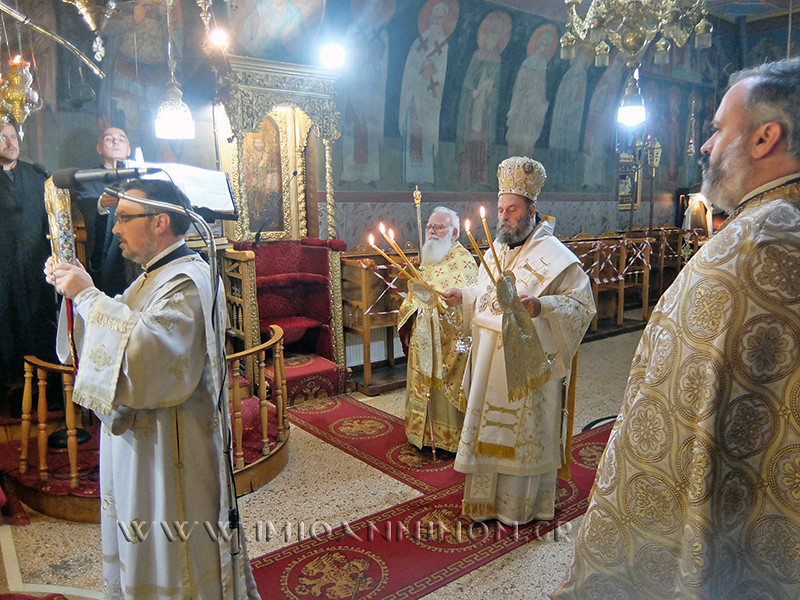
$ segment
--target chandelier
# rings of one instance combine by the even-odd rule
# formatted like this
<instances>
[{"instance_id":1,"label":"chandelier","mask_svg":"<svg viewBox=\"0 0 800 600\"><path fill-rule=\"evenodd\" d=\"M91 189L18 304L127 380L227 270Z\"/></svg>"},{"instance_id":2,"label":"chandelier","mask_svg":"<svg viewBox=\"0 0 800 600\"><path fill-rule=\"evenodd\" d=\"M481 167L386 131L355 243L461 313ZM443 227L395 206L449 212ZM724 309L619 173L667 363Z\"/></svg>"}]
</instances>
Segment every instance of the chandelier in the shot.
<instances>
[{"instance_id":1,"label":"chandelier","mask_svg":"<svg viewBox=\"0 0 800 600\"><path fill-rule=\"evenodd\" d=\"M172 48L173 37L170 16L174 0L166 0L167 51L168 65L170 73L170 78L165 87L163 99L158 108L154 124L155 128L155 136L160 139L195 139L195 126L190 109L182 100L183 95L178 81L175 75L176 63L173 57Z\"/></svg>"},{"instance_id":2,"label":"chandelier","mask_svg":"<svg viewBox=\"0 0 800 600\"><path fill-rule=\"evenodd\" d=\"M655 40L654 64L666 64L669 60L669 53L672 43L683 48L693 31L695 35L694 44L696 48L710 48L713 26L706 16L705 0L592 0L585 17L578 16L577 8L582 0L566 0L569 15L565 34L560 39L562 59L572 59L576 53L576 45L580 45L589 53L595 53L595 66L608 66L610 48L609 43L625 54L630 68L638 67L647 48Z\"/></svg>"}]
</instances>

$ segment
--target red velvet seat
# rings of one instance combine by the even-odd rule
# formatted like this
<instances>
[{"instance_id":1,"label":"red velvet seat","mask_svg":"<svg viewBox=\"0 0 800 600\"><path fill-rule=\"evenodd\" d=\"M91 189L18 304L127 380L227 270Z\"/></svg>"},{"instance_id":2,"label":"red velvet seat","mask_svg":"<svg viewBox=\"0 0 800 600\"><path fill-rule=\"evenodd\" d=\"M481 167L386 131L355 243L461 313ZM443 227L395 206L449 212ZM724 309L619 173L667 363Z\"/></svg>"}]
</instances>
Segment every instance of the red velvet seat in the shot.
<instances>
[{"instance_id":1,"label":"red velvet seat","mask_svg":"<svg viewBox=\"0 0 800 600\"><path fill-rule=\"evenodd\" d=\"M269 327L278 325L283 331L286 348L286 376L289 405L325 397L346 392L347 369L344 363L343 336L335 333L334 323L337 318L333 313L330 271L335 268L336 290L340 284L338 277L339 252L347 247L341 240L324 240L306 238L302 240L286 240L262 243L255 249L248 243L234 243L234 250L226 250L222 261L231 326L229 332L233 338L246 348L256 345L268 335ZM253 365L245 364L245 370L248 377L253 375Z\"/></svg>"},{"instance_id":2,"label":"red velvet seat","mask_svg":"<svg viewBox=\"0 0 800 600\"><path fill-rule=\"evenodd\" d=\"M278 325L284 330L284 340L288 351L314 354L334 361L329 256L329 248L339 251L345 247L344 242L337 240L322 240L306 238L302 240L289 240L262 242L255 252L255 269L259 327L263 335L267 334L270 325ZM234 243L236 250L251 250L251 243Z\"/></svg>"}]
</instances>

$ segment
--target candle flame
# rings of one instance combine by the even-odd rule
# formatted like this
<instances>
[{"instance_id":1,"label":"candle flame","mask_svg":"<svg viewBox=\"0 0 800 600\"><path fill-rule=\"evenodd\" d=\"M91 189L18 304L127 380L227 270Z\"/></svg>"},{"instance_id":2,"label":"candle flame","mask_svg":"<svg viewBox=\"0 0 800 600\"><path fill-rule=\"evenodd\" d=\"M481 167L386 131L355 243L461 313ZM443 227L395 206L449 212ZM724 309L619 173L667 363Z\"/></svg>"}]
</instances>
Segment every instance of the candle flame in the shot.
<instances>
[{"instance_id":1,"label":"candle flame","mask_svg":"<svg viewBox=\"0 0 800 600\"><path fill-rule=\"evenodd\" d=\"M370 233L368 236L368 242L370 246L374 246L375 245L374 242L375 240L373 234Z\"/></svg>"},{"instance_id":2,"label":"candle flame","mask_svg":"<svg viewBox=\"0 0 800 600\"><path fill-rule=\"evenodd\" d=\"M394 233L392 228L388 229L388 235L391 240L394 241L395 238Z\"/></svg>"},{"instance_id":3,"label":"candle flame","mask_svg":"<svg viewBox=\"0 0 800 600\"><path fill-rule=\"evenodd\" d=\"M471 223L469 219L465 219L463 222L463 227L465 231L465 232L469 232L471 227Z\"/></svg>"},{"instance_id":4,"label":"candle flame","mask_svg":"<svg viewBox=\"0 0 800 600\"><path fill-rule=\"evenodd\" d=\"M385 234L386 233L386 229L383 223L381 222L379 222L379 232L380 230L381 234Z\"/></svg>"},{"instance_id":5,"label":"candle flame","mask_svg":"<svg viewBox=\"0 0 800 600\"><path fill-rule=\"evenodd\" d=\"M481 205L479 208L479 211L481 219L485 219L486 213L485 207Z\"/></svg>"}]
</instances>

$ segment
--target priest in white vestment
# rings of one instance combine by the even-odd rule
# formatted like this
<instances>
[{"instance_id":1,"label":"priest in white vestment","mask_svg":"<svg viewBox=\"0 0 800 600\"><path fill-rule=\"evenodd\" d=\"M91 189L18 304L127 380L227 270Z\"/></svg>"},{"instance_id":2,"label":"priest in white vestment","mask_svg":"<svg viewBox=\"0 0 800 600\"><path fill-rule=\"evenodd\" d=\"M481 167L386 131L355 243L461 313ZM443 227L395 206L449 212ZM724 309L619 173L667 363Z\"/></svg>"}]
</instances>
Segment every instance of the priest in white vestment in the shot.
<instances>
[{"instance_id":1,"label":"priest in white vestment","mask_svg":"<svg viewBox=\"0 0 800 600\"><path fill-rule=\"evenodd\" d=\"M715 131L700 149L706 159L701 193L730 216L688 263L656 306L635 353L623 405L599 465L589 507L577 535L573 563L553 599L686 600L785 600L798 598L800 587L800 244L800 58L761 65L736 74L713 119Z\"/></svg>"},{"instance_id":2,"label":"priest in white vestment","mask_svg":"<svg viewBox=\"0 0 800 600\"><path fill-rule=\"evenodd\" d=\"M189 217L121 197L117 206L114 233L118 235L123 255L141 265L144 271L123 293L112 299L97 289L83 266L48 261L44 273L59 293L74 301L74 338L79 367L72 400L95 411L102 423L100 452L101 524L104 596L108 600L258 599L244 545L244 535L233 536L234 560L229 515L228 474L223 453L223 418L217 408L228 409L223 338L227 319L221 281L210 277L208 264L186 246L183 237L191 223ZM130 198L146 198L188 207L186 196L167 181L146 180L122 184ZM71 357L64 318L59 328L59 354L63 361Z\"/></svg>"},{"instance_id":3,"label":"priest in white vestment","mask_svg":"<svg viewBox=\"0 0 800 600\"><path fill-rule=\"evenodd\" d=\"M535 519L554 518L557 470L565 459L563 451L562 418L566 400L564 381L568 381L572 359L595 312L590 281L576 256L553 235L553 218L537 216L535 202L546 175L543 165L527 157L511 157L498 166L498 234L493 246L501 265L497 265L490 250L484 254L492 275L482 266L475 286L447 290L449 306L463 302L465 318L470 322L473 341L470 367L463 378L468 406L454 468L467 474L461 513L475 520L497 519L506 524L525 523ZM520 330L525 323L504 318L506 306L491 278L516 287L517 300L532 319L536 334L523 332L522 338L534 338L539 352L519 351Z\"/></svg>"}]
</instances>

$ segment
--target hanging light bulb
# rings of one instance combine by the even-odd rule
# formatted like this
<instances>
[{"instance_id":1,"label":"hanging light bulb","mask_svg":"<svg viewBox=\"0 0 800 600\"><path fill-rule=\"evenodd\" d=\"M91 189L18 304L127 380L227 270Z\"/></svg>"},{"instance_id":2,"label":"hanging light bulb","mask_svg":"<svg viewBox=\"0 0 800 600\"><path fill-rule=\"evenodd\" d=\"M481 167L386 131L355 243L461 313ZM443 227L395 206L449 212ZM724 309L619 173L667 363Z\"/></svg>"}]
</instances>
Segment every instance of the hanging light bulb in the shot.
<instances>
[{"instance_id":1,"label":"hanging light bulb","mask_svg":"<svg viewBox=\"0 0 800 600\"><path fill-rule=\"evenodd\" d=\"M195 126L190 109L182 100L182 92L176 79L172 76L165 87L164 98L158 109L155 121L155 136L160 139L195 139Z\"/></svg>"},{"instance_id":2,"label":"hanging light bulb","mask_svg":"<svg viewBox=\"0 0 800 600\"><path fill-rule=\"evenodd\" d=\"M173 0L167 0L166 5L167 10L166 21L168 37L167 42L167 54L170 78L165 87L163 100L158 108L155 123L155 136L160 139L195 139L195 128L190 109L183 101L180 86L175 76L175 62L172 56L172 30L170 16Z\"/></svg>"},{"instance_id":3,"label":"hanging light bulb","mask_svg":"<svg viewBox=\"0 0 800 600\"><path fill-rule=\"evenodd\" d=\"M626 88L619 107L617 115L617 121L622 124L631 127L638 125L644 122L646 118L646 113L643 99L638 86L638 70L637 68L627 81Z\"/></svg>"}]
</instances>

